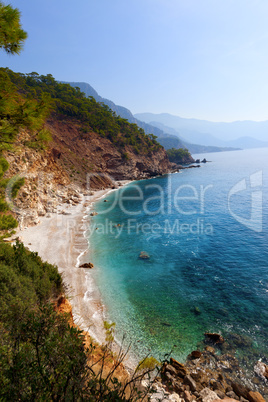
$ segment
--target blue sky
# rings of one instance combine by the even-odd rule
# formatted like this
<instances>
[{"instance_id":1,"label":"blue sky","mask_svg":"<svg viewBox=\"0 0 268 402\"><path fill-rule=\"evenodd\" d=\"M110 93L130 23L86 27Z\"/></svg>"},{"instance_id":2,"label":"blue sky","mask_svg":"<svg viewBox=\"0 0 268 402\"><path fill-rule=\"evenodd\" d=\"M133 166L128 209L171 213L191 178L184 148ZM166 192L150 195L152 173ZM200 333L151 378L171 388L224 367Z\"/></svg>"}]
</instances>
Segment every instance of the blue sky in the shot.
<instances>
[{"instance_id":1,"label":"blue sky","mask_svg":"<svg viewBox=\"0 0 268 402\"><path fill-rule=\"evenodd\" d=\"M9 56L1 52L0 57L0 65L24 73L35 71L41 74L51 74L58 80L87 82L95 88L100 95L128 108L134 113L145 112L160 113L164 112L186 117L217 121L254 120L259 121L268 119L268 0L75 0L9 0L9 3L21 11L23 28L29 33L21 56Z\"/></svg>"}]
</instances>

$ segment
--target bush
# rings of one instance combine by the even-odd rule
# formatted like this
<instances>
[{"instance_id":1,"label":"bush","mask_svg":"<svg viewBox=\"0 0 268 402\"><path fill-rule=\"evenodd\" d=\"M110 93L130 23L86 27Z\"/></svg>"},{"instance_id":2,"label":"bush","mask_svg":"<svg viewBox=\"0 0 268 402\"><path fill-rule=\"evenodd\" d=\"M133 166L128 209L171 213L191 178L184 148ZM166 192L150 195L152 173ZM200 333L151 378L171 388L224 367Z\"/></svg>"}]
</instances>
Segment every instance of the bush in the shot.
<instances>
[{"instance_id":1,"label":"bush","mask_svg":"<svg viewBox=\"0 0 268 402\"><path fill-rule=\"evenodd\" d=\"M16 198L17 195L20 188L24 185L25 181L25 179L23 178L18 178L12 186L11 194L12 198Z\"/></svg>"},{"instance_id":2,"label":"bush","mask_svg":"<svg viewBox=\"0 0 268 402\"><path fill-rule=\"evenodd\" d=\"M11 215L0 215L0 230L7 230L16 228L18 225L18 223L16 219Z\"/></svg>"}]
</instances>

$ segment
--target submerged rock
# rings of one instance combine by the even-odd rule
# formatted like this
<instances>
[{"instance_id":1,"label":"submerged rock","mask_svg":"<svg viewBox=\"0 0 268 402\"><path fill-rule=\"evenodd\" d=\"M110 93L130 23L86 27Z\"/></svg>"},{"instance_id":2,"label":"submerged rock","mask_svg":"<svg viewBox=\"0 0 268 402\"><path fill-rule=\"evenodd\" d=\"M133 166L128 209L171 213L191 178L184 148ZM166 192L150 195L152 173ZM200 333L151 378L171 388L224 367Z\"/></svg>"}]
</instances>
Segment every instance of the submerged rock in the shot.
<instances>
[{"instance_id":1,"label":"submerged rock","mask_svg":"<svg viewBox=\"0 0 268 402\"><path fill-rule=\"evenodd\" d=\"M139 259L149 259L150 257L145 251L141 251L139 255Z\"/></svg>"},{"instance_id":2,"label":"submerged rock","mask_svg":"<svg viewBox=\"0 0 268 402\"><path fill-rule=\"evenodd\" d=\"M212 342L213 343L217 344L221 344L224 343L224 339L220 334L214 333L205 333L206 339Z\"/></svg>"}]
</instances>

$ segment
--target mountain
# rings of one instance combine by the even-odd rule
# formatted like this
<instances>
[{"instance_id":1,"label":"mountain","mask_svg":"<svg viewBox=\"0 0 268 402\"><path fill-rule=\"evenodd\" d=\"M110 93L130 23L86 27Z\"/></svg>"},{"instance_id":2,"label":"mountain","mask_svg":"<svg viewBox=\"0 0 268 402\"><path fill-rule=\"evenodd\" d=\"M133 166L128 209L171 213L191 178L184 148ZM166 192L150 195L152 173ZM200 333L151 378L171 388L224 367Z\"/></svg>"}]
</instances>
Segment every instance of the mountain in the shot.
<instances>
[{"instance_id":1,"label":"mountain","mask_svg":"<svg viewBox=\"0 0 268 402\"><path fill-rule=\"evenodd\" d=\"M228 147L251 148L268 146L267 136L268 132L268 121L259 122L249 121L238 121L230 123L212 122L203 120L182 118L180 117L165 113L161 114L145 113L135 114L136 118L157 126L191 143L201 143L208 146Z\"/></svg>"},{"instance_id":2,"label":"mountain","mask_svg":"<svg viewBox=\"0 0 268 402\"><path fill-rule=\"evenodd\" d=\"M204 145L197 145L198 141L193 144L188 141L181 138L181 136L176 133L173 134L171 129L167 127L163 126L163 130L158 124L154 124L154 122L150 124L137 118L132 114L130 110L122 106L117 105L113 102L105 98L101 97L93 87L87 83L81 82L62 82L63 83L67 83L74 87L78 87L87 97L90 96L94 97L97 101L105 104L106 105L119 116L127 120L131 123L137 124L141 128L145 131L146 134L153 134L157 136L157 140L165 149L178 148L187 148L190 152L194 153L211 152L216 152L228 150L232 150L233 149L226 149L226 145L224 143L223 148L215 146L211 147L211 144L201 143Z\"/></svg>"}]
</instances>

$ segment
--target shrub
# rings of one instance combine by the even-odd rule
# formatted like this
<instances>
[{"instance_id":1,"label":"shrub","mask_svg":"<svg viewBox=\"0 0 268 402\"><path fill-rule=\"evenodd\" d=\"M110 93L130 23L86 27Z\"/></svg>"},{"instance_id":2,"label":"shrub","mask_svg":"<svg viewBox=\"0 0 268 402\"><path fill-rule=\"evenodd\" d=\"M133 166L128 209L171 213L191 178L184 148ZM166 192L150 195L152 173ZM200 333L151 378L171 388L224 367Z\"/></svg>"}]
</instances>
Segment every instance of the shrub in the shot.
<instances>
[{"instance_id":1,"label":"shrub","mask_svg":"<svg viewBox=\"0 0 268 402\"><path fill-rule=\"evenodd\" d=\"M0 215L0 230L7 230L16 228L18 225L18 223L16 219L11 215Z\"/></svg>"}]
</instances>

